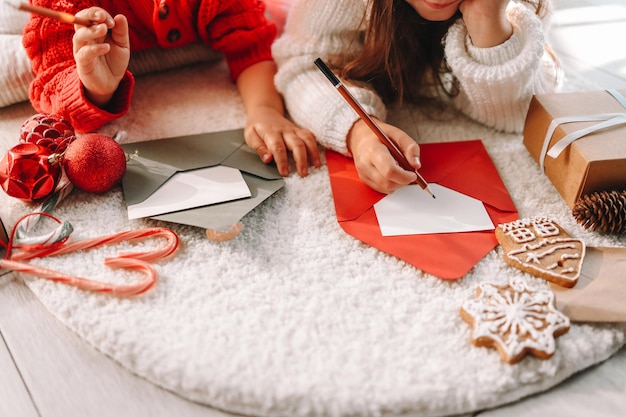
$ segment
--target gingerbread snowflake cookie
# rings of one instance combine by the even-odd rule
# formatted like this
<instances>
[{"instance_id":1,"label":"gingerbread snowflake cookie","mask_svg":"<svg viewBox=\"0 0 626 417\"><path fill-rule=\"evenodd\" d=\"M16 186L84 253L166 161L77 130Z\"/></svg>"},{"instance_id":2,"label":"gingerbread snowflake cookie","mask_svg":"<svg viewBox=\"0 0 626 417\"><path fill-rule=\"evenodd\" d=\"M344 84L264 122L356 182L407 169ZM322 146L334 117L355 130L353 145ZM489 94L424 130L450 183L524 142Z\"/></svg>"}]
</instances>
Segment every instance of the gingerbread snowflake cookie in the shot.
<instances>
[{"instance_id":1,"label":"gingerbread snowflake cookie","mask_svg":"<svg viewBox=\"0 0 626 417\"><path fill-rule=\"evenodd\" d=\"M585 254L585 245L582 240L570 237L555 221L542 217L528 218L498 225L495 232L497 238L504 250L503 259L509 264L521 270L568 288L575 286L581 271L582 264Z\"/></svg>"},{"instance_id":2,"label":"gingerbread snowflake cookie","mask_svg":"<svg viewBox=\"0 0 626 417\"><path fill-rule=\"evenodd\" d=\"M476 346L492 347L498 350L503 361L512 364L516 363L529 353L541 359L547 359L553 356L556 346L555 338L566 333L570 327L569 319L555 308L555 300L553 291L534 288L520 279L512 279L507 285L499 285L485 283L478 286L475 297L466 301L460 309L460 316L472 326L471 341Z\"/></svg>"}]
</instances>

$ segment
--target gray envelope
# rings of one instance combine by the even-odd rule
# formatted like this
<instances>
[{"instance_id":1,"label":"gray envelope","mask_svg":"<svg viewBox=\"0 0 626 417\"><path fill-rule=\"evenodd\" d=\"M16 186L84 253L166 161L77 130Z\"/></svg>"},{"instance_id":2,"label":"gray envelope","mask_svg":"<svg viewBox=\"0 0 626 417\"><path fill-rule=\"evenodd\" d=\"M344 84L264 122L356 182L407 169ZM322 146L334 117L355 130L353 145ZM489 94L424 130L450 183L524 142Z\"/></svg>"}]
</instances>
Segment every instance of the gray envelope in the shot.
<instances>
[{"instance_id":1,"label":"gray envelope","mask_svg":"<svg viewBox=\"0 0 626 417\"><path fill-rule=\"evenodd\" d=\"M284 181L274 166L265 164L245 142L242 129L178 137L126 144L121 145L126 153L134 156L127 162L127 169L122 182L126 204L130 205L142 202L152 194L172 176L177 172L222 165L240 170L251 192L251 197L232 201L178 211L151 217L155 219L210 229L227 230L271 195L284 186Z\"/></svg>"}]
</instances>

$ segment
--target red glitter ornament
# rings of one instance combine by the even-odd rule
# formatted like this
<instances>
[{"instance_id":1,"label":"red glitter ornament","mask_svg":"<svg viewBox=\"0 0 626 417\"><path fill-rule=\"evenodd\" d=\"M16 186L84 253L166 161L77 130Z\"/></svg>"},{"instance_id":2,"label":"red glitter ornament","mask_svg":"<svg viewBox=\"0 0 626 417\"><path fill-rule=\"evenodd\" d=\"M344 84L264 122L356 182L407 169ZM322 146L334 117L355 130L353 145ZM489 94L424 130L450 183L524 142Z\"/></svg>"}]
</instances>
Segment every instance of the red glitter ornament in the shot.
<instances>
[{"instance_id":1,"label":"red glitter ornament","mask_svg":"<svg viewBox=\"0 0 626 417\"><path fill-rule=\"evenodd\" d=\"M79 137L68 145L63 158L63 166L68 179L78 188L89 193L104 193L120 182L126 171L126 155L120 145L112 138L103 134L91 133Z\"/></svg>"},{"instance_id":2,"label":"red glitter ornament","mask_svg":"<svg viewBox=\"0 0 626 417\"><path fill-rule=\"evenodd\" d=\"M61 166L58 162L58 154L54 154L49 148L32 143L20 143L9 150L0 162L0 184L5 192L11 196L25 201L30 202L46 197L54 191L61 175Z\"/></svg>"}]
</instances>

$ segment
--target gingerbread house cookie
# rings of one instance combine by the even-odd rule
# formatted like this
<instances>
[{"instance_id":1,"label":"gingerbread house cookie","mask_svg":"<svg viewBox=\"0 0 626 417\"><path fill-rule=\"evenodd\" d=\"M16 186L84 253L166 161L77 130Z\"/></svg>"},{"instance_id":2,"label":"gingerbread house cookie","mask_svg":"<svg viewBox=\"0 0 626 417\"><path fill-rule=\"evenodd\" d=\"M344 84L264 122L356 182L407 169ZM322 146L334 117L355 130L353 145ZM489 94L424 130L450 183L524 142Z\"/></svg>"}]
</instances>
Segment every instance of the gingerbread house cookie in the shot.
<instances>
[{"instance_id":1,"label":"gingerbread house cookie","mask_svg":"<svg viewBox=\"0 0 626 417\"><path fill-rule=\"evenodd\" d=\"M585 253L585 245L582 240L570 237L555 221L542 217L523 219L498 225L495 232L497 238L504 250L503 259L509 264L521 270L568 288L576 285L581 269Z\"/></svg>"},{"instance_id":2,"label":"gingerbread house cookie","mask_svg":"<svg viewBox=\"0 0 626 417\"><path fill-rule=\"evenodd\" d=\"M553 291L534 288L518 278L512 280L506 285L498 285L486 283L478 286L475 297L466 301L460 309L460 316L472 326L471 341L476 346L497 348L503 361L512 364L516 363L529 353L541 359L548 359L554 355L556 347L556 337L566 333L570 327L569 319L555 308L555 299Z\"/></svg>"}]
</instances>

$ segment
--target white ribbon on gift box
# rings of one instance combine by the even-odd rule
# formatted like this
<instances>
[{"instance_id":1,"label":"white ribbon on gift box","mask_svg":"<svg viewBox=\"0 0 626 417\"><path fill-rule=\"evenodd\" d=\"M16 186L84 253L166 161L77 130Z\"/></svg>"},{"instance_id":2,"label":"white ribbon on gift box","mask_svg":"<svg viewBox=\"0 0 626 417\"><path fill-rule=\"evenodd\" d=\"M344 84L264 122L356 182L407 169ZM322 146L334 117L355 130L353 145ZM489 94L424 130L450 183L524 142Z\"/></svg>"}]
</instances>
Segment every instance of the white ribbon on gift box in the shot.
<instances>
[{"instance_id":1,"label":"white ribbon on gift box","mask_svg":"<svg viewBox=\"0 0 626 417\"><path fill-rule=\"evenodd\" d=\"M589 134L599 130L621 125L626 124L626 113L602 113L604 114L573 116L567 116L553 119L547 131L541 151L539 164L542 170L545 170L544 164L546 155L554 158L558 157L565 148L575 141ZM569 133L560 140L548 151L548 147L553 134L557 127L562 124L577 122L589 122L596 121L603 122L592 126ZM620 94L617 90L612 89L606 91L610 94L626 109L626 98Z\"/></svg>"}]
</instances>

